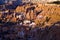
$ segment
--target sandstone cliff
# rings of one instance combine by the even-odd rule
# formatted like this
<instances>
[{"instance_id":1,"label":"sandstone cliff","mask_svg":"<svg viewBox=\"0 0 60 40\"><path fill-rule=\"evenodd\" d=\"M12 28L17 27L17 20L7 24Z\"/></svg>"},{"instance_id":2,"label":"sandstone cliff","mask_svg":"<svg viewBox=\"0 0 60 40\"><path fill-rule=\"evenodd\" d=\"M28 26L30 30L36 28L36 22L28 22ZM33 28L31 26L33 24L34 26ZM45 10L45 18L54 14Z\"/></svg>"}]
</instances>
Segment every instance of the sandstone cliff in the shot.
<instances>
[{"instance_id":1,"label":"sandstone cliff","mask_svg":"<svg viewBox=\"0 0 60 40\"><path fill-rule=\"evenodd\" d=\"M35 4L31 5L32 4L23 5L22 7L20 6L17 7L15 11L18 12L24 12L25 16L26 14L26 19L33 20L34 20L37 25L38 25L42 24L40 25L46 24L44 26L48 25L52 25L54 23L58 21L60 21L60 17L59 19L60 15L60 5L52 4L40 4L39 3ZM33 8L34 8L34 9L33 10ZM28 11L27 12L27 10L28 10Z\"/></svg>"}]
</instances>

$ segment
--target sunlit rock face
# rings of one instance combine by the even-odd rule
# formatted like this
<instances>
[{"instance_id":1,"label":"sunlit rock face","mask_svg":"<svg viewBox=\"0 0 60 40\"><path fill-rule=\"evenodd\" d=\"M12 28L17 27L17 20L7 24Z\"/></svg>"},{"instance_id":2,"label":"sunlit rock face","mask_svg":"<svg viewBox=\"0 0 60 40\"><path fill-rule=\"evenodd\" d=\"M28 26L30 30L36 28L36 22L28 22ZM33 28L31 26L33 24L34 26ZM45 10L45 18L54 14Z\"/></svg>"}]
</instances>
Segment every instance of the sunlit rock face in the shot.
<instances>
[{"instance_id":1,"label":"sunlit rock face","mask_svg":"<svg viewBox=\"0 0 60 40\"><path fill-rule=\"evenodd\" d=\"M43 26L44 27L45 27L47 26L45 25L50 26L55 23L55 22L60 21L60 5L54 4L43 4L37 3L32 5L28 4L22 6L18 6L15 11L16 12L18 13L23 12L24 16L25 14L25 19L29 20L33 20L36 24L36 25L40 25L40 24L44 23ZM33 8L34 8L34 9L33 10ZM27 10L28 10L28 11L27 12ZM25 21L25 23L26 23L26 22Z\"/></svg>"},{"instance_id":2,"label":"sunlit rock face","mask_svg":"<svg viewBox=\"0 0 60 40\"><path fill-rule=\"evenodd\" d=\"M60 0L22 0L22 2L26 2L26 3L30 2L37 3L35 2L40 3L45 3L49 2L60 1Z\"/></svg>"}]
</instances>

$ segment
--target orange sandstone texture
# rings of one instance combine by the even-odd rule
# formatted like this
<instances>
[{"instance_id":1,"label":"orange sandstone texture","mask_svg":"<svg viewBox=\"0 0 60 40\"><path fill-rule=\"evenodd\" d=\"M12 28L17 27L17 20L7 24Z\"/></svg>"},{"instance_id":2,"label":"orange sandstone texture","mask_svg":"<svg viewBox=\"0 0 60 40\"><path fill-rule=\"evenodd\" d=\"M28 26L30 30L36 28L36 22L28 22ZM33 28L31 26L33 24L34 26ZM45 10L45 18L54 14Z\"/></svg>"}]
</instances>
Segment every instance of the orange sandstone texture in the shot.
<instances>
[{"instance_id":1,"label":"orange sandstone texture","mask_svg":"<svg viewBox=\"0 0 60 40\"><path fill-rule=\"evenodd\" d=\"M26 18L30 20L33 19L35 19L33 20L37 23L35 24L40 24L41 22L45 24L45 23L48 19L48 23L47 21L48 24L52 24L58 21L60 21L60 5L52 4L37 4L39 3L31 5L27 4L22 6L18 6L15 11L18 12L24 12L26 16ZM27 9L32 7L36 7L33 9L33 8L28 10L28 12L26 14ZM42 18L38 18L41 14L42 16ZM34 5L36 6L33 6ZM36 15L37 14L39 15ZM46 20L46 18L47 18L47 19Z\"/></svg>"}]
</instances>

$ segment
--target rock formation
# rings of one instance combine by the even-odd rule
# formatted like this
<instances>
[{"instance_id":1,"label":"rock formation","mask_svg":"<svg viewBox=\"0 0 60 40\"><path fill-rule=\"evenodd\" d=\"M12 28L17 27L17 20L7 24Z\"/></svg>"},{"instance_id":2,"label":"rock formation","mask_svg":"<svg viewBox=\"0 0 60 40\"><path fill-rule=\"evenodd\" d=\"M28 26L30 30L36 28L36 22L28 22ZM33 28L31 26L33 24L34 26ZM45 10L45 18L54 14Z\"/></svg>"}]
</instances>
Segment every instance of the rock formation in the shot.
<instances>
[{"instance_id":1,"label":"rock formation","mask_svg":"<svg viewBox=\"0 0 60 40\"><path fill-rule=\"evenodd\" d=\"M60 21L60 17L59 19L60 15L60 5L52 4L42 4L36 3L38 4L32 4L34 5L28 4L22 6L18 6L15 11L18 12L24 12L25 16L26 14L26 19L30 20L34 20L37 25L40 25L41 23L41 26L44 22L45 25L43 26L49 25L49 26L58 21ZM32 8L35 7L34 9ZM28 12L27 10L28 8ZM19 9L19 10L18 11L18 9Z\"/></svg>"}]
</instances>

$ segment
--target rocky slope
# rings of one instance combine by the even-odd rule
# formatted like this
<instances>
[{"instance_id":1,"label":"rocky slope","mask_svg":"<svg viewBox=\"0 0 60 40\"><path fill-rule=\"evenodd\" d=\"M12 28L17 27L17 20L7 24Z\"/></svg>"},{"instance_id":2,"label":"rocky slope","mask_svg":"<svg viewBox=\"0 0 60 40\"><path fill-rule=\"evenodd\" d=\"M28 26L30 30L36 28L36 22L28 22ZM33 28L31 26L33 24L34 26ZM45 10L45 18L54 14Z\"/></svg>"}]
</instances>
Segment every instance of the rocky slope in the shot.
<instances>
[{"instance_id":1,"label":"rocky slope","mask_svg":"<svg viewBox=\"0 0 60 40\"><path fill-rule=\"evenodd\" d=\"M57 4L40 4L40 3L35 3L33 4L33 3L27 3L27 4L24 4L19 6L15 10L5 10L5 11L0 11L0 40L60 40L60 4L58 5ZM34 24L32 26L29 26L29 24ZM30 22L26 24L26 22ZM26 20L27 20L27 21ZM31 23L30 23L31 22Z\"/></svg>"},{"instance_id":2,"label":"rocky slope","mask_svg":"<svg viewBox=\"0 0 60 40\"><path fill-rule=\"evenodd\" d=\"M23 12L24 15L25 13L26 19L30 20L34 20L37 25L40 25L41 23L46 24L44 26L53 24L54 23L58 21L60 21L60 17L59 19L60 15L60 5L52 4L41 4L38 3L34 4L27 4L22 6L18 6L15 11L16 12Z\"/></svg>"}]
</instances>

